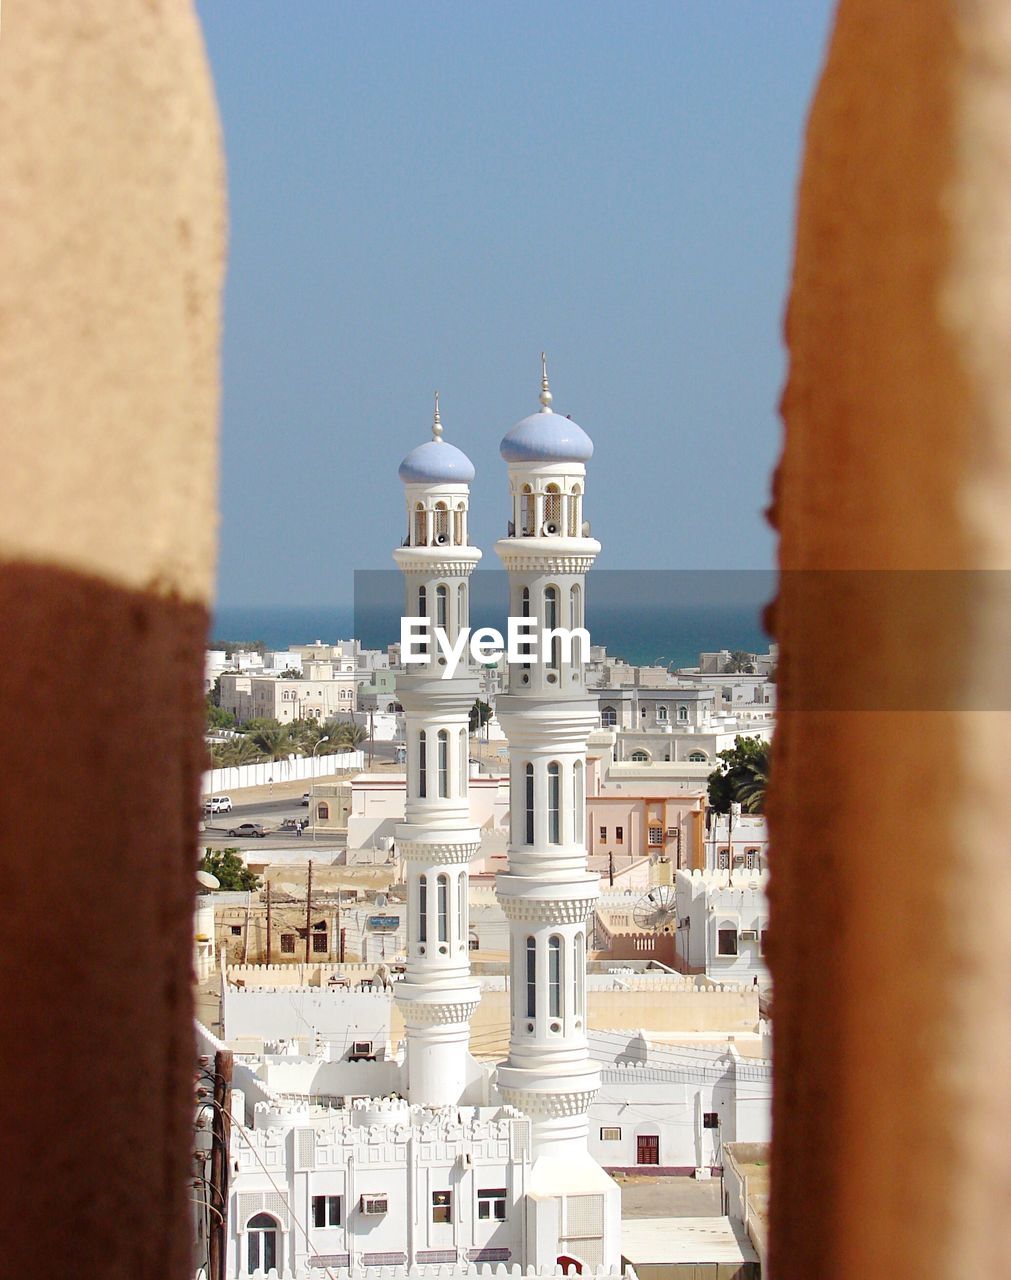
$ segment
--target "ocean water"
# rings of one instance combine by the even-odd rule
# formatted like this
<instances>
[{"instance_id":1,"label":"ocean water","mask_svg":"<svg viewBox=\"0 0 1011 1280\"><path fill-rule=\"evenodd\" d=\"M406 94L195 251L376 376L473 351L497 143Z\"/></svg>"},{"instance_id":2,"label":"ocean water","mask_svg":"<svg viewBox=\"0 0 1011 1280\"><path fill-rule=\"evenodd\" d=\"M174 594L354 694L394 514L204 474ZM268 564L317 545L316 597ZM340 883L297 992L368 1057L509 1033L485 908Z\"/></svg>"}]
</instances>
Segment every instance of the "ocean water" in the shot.
<instances>
[{"instance_id":1,"label":"ocean water","mask_svg":"<svg viewBox=\"0 0 1011 1280\"><path fill-rule=\"evenodd\" d=\"M761 571L653 571L603 570L587 577L586 623L593 643L605 645L609 653L637 665L659 662L681 666L695 665L701 652L724 649L765 652L770 641L762 625L762 610L774 593L774 576ZM355 637L371 648L382 648L398 639L404 606L403 578L397 570L356 573L354 603L295 607L258 605L220 607L214 612L210 638L225 642L261 641L270 649L285 649L290 645ZM471 626L490 626L505 632L508 593L505 573L481 570L471 578Z\"/></svg>"}]
</instances>

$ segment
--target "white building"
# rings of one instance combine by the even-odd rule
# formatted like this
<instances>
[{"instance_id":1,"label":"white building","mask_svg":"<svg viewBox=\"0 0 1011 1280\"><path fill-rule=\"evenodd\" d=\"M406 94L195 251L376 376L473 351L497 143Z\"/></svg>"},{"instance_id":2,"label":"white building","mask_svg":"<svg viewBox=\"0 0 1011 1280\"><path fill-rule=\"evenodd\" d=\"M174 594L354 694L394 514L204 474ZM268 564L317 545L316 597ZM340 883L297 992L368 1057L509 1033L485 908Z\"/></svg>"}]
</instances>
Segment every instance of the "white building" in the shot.
<instances>
[{"instance_id":1,"label":"white building","mask_svg":"<svg viewBox=\"0 0 1011 1280\"><path fill-rule=\"evenodd\" d=\"M679 871L675 878L678 952L693 970L702 970L715 980L768 985L770 976L764 959L769 915L766 891L768 871L734 871Z\"/></svg>"},{"instance_id":2,"label":"white building","mask_svg":"<svg viewBox=\"0 0 1011 1280\"><path fill-rule=\"evenodd\" d=\"M704 1176L718 1173L723 1163L723 1143L762 1142L770 1140L772 1065L768 1059L741 1055L733 1044L693 1046L655 1043L642 1034L634 1036L615 1032L591 1031L591 1050L601 1069L602 1087L591 1109L590 1150L608 1170L640 1173L652 1168L658 1172Z\"/></svg>"}]
</instances>

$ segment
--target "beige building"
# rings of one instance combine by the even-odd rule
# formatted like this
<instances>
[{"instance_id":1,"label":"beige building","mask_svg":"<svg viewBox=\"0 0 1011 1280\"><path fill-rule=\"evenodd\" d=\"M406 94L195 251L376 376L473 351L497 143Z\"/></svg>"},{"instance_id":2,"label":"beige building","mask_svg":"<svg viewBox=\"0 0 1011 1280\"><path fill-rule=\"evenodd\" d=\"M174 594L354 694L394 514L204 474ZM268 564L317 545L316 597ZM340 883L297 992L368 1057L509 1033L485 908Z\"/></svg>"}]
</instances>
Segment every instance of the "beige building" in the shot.
<instances>
[{"instance_id":1,"label":"beige building","mask_svg":"<svg viewBox=\"0 0 1011 1280\"><path fill-rule=\"evenodd\" d=\"M226 672L220 676L220 706L232 713L240 724L259 718L273 718L283 724L306 719L326 720L356 710L358 685L364 678L353 670L341 670L340 665L329 661L304 662L301 677L263 676Z\"/></svg>"}]
</instances>

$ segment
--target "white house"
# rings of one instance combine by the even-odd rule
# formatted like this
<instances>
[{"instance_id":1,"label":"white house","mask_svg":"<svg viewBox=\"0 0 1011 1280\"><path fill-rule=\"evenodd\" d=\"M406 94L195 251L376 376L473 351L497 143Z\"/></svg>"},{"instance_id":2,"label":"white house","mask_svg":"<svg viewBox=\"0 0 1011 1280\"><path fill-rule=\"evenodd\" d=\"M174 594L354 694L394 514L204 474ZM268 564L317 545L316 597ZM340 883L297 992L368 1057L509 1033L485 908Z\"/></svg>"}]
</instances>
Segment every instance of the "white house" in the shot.
<instances>
[{"instance_id":1,"label":"white house","mask_svg":"<svg viewBox=\"0 0 1011 1280\"><path fill-rule=\"evenodd\" d=\"M679 871L675 878L678 952L692 969L702 969L715 980L757 984L763 987L770 982L764 957L769 915L766 891L768 871L696 871Z\"/></svg>"}]
</instances>

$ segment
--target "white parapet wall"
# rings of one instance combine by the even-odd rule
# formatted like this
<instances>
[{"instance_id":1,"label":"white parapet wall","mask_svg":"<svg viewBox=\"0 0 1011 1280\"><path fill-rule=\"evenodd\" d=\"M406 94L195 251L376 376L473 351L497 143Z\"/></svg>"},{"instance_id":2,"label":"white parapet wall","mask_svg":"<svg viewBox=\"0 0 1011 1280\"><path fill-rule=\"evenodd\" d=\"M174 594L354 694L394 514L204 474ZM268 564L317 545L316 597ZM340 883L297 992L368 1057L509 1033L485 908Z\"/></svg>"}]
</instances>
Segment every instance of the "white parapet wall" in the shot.
<instances>
[{"instance_id":1,"label":"white parapet wall","mask_svg":"<svg viewBox=\"0 0 1011 1280\"><path fill-rule=\"evenodd\" d=\"M369 1280L428 1280L469 1278L523 1280L541 1280L545 1277L559 1277L565 1274L561 1266L528 1268L518 1266L455 1263L451 1264L412 1267L380 1266L368 1266ZM341 1268L315 1266L307 1269L245 1273L253 1280L330 1280L360 1280L360 1271ZM637 1280L635 1271L629 1266L622 1272L615 1270L584 1270L581 1274L585 1280Z\"/></svg>"},{"instance_id":2,"label":"white parapet wall","mask_svg":"<svg viewBox=\"0 0 1011 1280\"><path fill-rule=\"evenodd\" d=\"M305 779L331 776L340 773L359 772L364 766L364 754L361 749L314 757L292 756L280 761L267 761L246 765L212 769L203 773L201 784L203 794L208 795L230 792L250 787L284 783Z\"/></svg>"}]
</instances>

